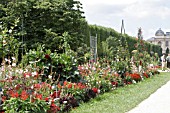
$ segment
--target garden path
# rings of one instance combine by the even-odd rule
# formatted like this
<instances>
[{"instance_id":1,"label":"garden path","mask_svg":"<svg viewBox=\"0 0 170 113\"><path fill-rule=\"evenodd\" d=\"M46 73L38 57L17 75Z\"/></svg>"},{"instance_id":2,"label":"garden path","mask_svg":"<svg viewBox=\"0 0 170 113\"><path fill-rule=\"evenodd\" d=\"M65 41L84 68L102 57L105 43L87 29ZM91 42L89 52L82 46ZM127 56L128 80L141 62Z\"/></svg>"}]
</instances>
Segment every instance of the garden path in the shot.
<instances>
[{"instance_id":1,"label":"garden path","mask_svg":"<svg viewBox=\"0 0 170 113\"><path fill-rule=\"evenodd\" d=\"M142 102L137 106L133 109L126 113L170 113L170 81L168 82L160 88L154 93L150 95L151 96Z\"/></svg>"}]
</instances>

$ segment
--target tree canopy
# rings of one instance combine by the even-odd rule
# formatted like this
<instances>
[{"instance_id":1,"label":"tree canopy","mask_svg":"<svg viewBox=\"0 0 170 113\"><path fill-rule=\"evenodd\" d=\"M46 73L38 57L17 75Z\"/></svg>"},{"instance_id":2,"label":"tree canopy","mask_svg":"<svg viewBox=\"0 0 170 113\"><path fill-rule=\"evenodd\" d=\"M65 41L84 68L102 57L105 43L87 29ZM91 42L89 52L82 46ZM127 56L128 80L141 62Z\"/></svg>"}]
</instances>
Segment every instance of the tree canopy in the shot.
<instances>
[{"instance_id":1,"label":"tree canopy","mask_svg":"<svg viewBox=\"0 0 170 113\"><path fill-rule=\"evenodd\" d=\"M14 24L14 20L18 19L18 23L15 27L15 31L17 39L18 37L20 40L22 35L24 37L24 41L27 45L28 48L33 48L35 47L37 42L42 43L44 43L47 48L54 50L59 49L60 47L63 43L62 35L64 32L68 32L68 33L71 37L71 38L67 40L73 50L77 50L75 49L80 46L83 39L83 31L82 29L87 23L85 19L82 15L84 13L80 10L82 9L81 5L82 5L79 1L69 0L15 0L11 1L10 0L6 1L1 1L0 4L0 22L2 22L5 26L9 26Z\"/></svg>"}]
</instances>

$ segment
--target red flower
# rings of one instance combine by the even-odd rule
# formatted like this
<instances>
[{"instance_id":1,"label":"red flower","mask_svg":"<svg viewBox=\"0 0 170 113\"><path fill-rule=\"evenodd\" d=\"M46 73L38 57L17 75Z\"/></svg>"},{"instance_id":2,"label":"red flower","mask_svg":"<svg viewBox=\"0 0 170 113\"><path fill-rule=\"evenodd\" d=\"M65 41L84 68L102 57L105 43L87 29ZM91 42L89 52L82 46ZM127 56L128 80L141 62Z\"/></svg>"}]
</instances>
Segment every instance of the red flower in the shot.
<instances>
[{"instance_id":1,"label":"red flower","mask_svg":"<svg viewBox=\"0 0 170 113\"><path fill-rule=\"evenodd\" d=\"M76 89L79 88L77 89L82 89L86 88L86 85L85 85L81 83L77 83L79 84L74 84L74 88Z\"/></svg>"},{"instance_id":2,"label":"red flower","mask_svg":"<svg viewBox=\"0 0 170 113\"><path fill-rule=\"evenodd\" d=\"M19 83L15 88L17 90L19 90L21 86L20 85Z\"/></svg>"},{"instance_id":3,"label":"red flower","mask_svg":"<svg viewBox=\"0 0 170 113\"><path fill-rule=\"evenodd\" d=\"M78 85L76 84L74 84L74 89L78 89Z\"/></svg>"},{"instance_id":4,"label":"red flower","mask_svg":"<svg viewBox=\"0 0 170 113\"><path fill-rule=\"evenodd\" d=\"M94 93L98 93L98 88L94 88L96 87L92 88L92 89Z\"/></svg>"},{"instance_id":5,"label":"red flower","mask_svg":"<svg viewBox=\"0 0 170 113\"><path fill-rule=\"evenodd\" d=\"M139 74L135 73L134 74L130 74L130 75L132 78L132 79L137 81L141 80L141 76Z\"/></svg>"},{"instance_id":6,"label":"red flower","mask_svg":"<svg viewBox=\"0 0 170 113\"><path fill-rule=\"evenodd\" d=\"M46 59L50 59L50 55L46 54L45 57Z\"/></svg>"},{"instance_id":7,"label":"red flower","mask_svg":"<svg viewBox=\"0 0 170 113\"><path fill-rule=\"evenodd\" d=\"M34 88L40 89L41 87L41 85L39 84L34 84Z\"/></svg>"},{"instance_id":8,"label":"red flower","mask_svg":"<svg viewBox=\"0 0 170 113\"><path fill-rule=\"evenodd\" d=\"M142 65L142 62L141 59L139 65Z\"/></svg>"},{"instance_id":9,"label":"red flower","mask_svg":"<svg viewBox=\"0 0 170 113\"><path fill-rule=\"evenodd\" d=\"M87 86L83 84L78 88L81 89L85 89L86 87Z\"/></svg>"},{"instance_id":10,"label":"red flower","mask_svg":"<svg viewBox=\"0 0 170 113\"><path fill-rule=\"evenodd\" d=\"M57 86L60 90L62 87L59 83Z\"/></svg>"},{"instance_id":11,"label":"red flower","mask_svg":"<svg viewBox=\"0 0 170 113\"><path fill-rule=\"evenodd\" d=\"M64 86L65 86L69 83L67 81L64 81Z\"/></svg>"},{"instance_id":12,"label":"red flower","mask_svg":"<svg viewBox=\"0 0 170 113\"><path fill-rule=\"evenodd\" d=\"M116 73L112 76L119 77L119 75L120 74Z\"/></svg>"},{"instance_id":13,"label":"red flower","mask_svg":"<svg viewBox=\"0 0 170 113\"><path fill-rule=\"evenodd\" d=\"M48 102L49 101L49 97L44 98L45 101Z\"/></svg>"},{"instance_id":14,"label":"red flower","mask_svg":"<svg viewBox=\"0 0 170 113\"><path fill-rule=\"evenodd\" d=\"M111 82L113 86L117 86L116 87L118 86L118 82L112 81L114 82Z\"/></svg>"},{"instance_id":15,"label":"red flower","mask_svg":"<svg viewBox=\"0 0 170 113\"><path fill-rule=\"evenodd\" d=\"M127 84L132 84L132 82L127 82Z\"/></svg>"},{"instance_id":16,"label":"red flower","mask_svg":"<svg viewBox=\"0 0 170 113\"><path fill-rule=\"evenodd\" d=\"M53 98L59 98L60 96L61 91L57 91L57 93L55 90L54 93L50 96Z\"/></svg>"},{"instance_id":17,"label":"red flower","mask_svg":"<svg viewBox=\"0 0 170 113\"><path fill-rule=\"evenodd\" d=\"M36 96L36 98L41 100L42 98L42 94L36 94L35 98Z\"/></svg>"},{"instance_id":18,"label":"red flower","mask_svg":"<svg viewBox=\"0 0 170 113\"><path fill-rule=\"evenodd\" d=\"M11 90L12 91L9 91L10 96L14 98L16 98L20 95L18 93Z\"/></svg>"},{"instance_id":19,"label":"red flower","mask_svg":"<svg viewBox=\"0 0 170 113\"><path fill-rule=\"evenodd\" d=\"M55 104L53 100L52 101L50 107L50 111L49 109L47 113L57 113L55 112L60 111L60 108L56 105Z\"/></svg>"},{"instance_id":20,"label":"red flower","mask_svg":"<svg viewBox=\"0 0 170 113\"><path fill-rule=\"evenodd\" d=\"M24 89L21 93L20 97L22 100L26 100L28 97L28 95L26 91Z\"/></svg>"},{"instance_id":21,"label":"red flower","mask_svg":"<svg viewBox=\"0 0 170 113\"><path fill-rule=\"evenodd\" d=\"M148 78L148 74L147 73L143 73L143 76L147 78Z\"/></svg>"},{"instance_id":22,"label":"red flower","mask_svg":"<svg viewBox=\"0 0 170 113\"><path fill-rule=\"evenodd\" d=\"M8 98L6 96L2 96L2 100L3 102Z\"/></svg>"},{"instance_id":23,"label":"red flower","mask_svg":"<svg viewBox=\"0 0 170 113\"><path fill-rule=\"evenodd\" d=\"M71 84L67 84L69 85L66 87L71 88L72 88L72 83L69 83Z\"/></svg>"}]
</instances>

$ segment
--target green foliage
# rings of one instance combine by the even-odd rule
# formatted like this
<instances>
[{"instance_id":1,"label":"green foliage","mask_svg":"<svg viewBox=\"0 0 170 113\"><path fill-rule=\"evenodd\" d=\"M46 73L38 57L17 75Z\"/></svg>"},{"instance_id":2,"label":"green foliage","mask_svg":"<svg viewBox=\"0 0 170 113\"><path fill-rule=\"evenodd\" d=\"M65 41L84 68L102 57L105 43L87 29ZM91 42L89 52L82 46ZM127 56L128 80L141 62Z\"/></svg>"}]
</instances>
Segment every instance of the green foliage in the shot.
<instances>
[{"instance_id":1,"label":"green foliage","mask_svg":"<svg viewBox=\"0 0 170 113\"><path fill-rule=\"evenodd\" d=\"M0 20L4 25L9 26L13 23L15 19L19 19L19 21L17 25L18 26L14 28L18 34L19 35L14 37L18 38L22 35L24 37L24 41L27 45L28 48L36 48L36 44L37 42L45 44L49 49L54 50L60 49L59 46L63 45L63 41L60 36L65 32L69 32L67 33L72 37L69 39L67 39L69 44L70 44L71 49L76 50L76 48L80 46L84 37L83 34L85 31L81 30L87 25L87 23L82 15L84 13L80 10L82 9L81 4L79 1L69 0L45 0L41 1L33 0L17 0L16 2L12 1L9 1L5 3L1 1L0 7L1 5L0 9L2 12L0 16ZM53 42L54 43L49 43L49 42Z\"/></svg>"},{"instance_id":2,"label":"green foliage","mask_svg":"<svg viewBox=\"0 0 170 113\"><path fill-rule=\"evenodd\" d=\"M119 33L113 29L111 28L104 27L96 25L89 25L89 28L88 28L90 35L95 36L96 36L97 33L98 40L97 38L98 42L98 56L101 57L103 56L102 43L100 42L108 40L109 48L112 47L112 49L116 49L118 46L118 44L121 43L123 47L127 49L129 51L129 55L132 56L132 51L137 48L135 48L135 44L136 44L138 40L135 39L137 38L128 35L126 34L123 35L121 41L120 39L120 43L119 41L120 35L120 33ZM158 45L154 45L149 43L145 41L142 42L146 45L147 50L146 50L149 54L152 50L154 53L158 53L159 57L161 54L161 49ZM89 37L89 35L88 33L86 37ZM118 53L116 52L114 52L114 55ZM90 42L86 43L88 45L89 43Z\"/></svg>"},{"instance_id":3,"label":"green foliage","mask_svg":"<svg viewBox=\"0 0 170 113\"><path fill-rule=\"evenodd\" d=\"M10 98L10 100L6 100L4 104L2 105L5 107L3 107L6 113L26 113L24 112L29 113L41 113L39 112L43 113L47 113L47 110L51 107L44 101L46 100L42 100L38 99L33 102L35 103L30 102L30 100L29 99L25 100L22 100L18 98Z\"/></svg>"},{"instance_id":4,"label":"green foliage","mask_svg":"<svg viewBox=\"0 0 170 113\"><path fill-rule=\"evenodd\" d=\"M18 41L19 40L14 38L15 33L13 25L9 30L8 28L3 26L4 25L0 25L0 57L4 59L5 55L6 57L7 55L12 57L12 56L16 58L18 58L19 50L20 45L21 47L21 43ZM17 21L15 21L15 24L14 27L17 23ZM17 61L19 59L16 59L16 63Z\"/></svg>"},{"instance_id":5,"label":"green foliage","mask_svg":"<svg viewBox=\"0 0 170 113\"><path fill-rule=\"evenodd\" d=\"M73 51L69 48L69 44L68 46L66 39L63 46L64 50L65 51L61 54L57 54L55 51L54 53L49 50L44 50L44 46L39 45L36 50L29 50L29 52L24 55L22 61L23 64L21 64L25 66L29 65L36 66L40 69L37 69L41 72L44 72L42 76L43 81L45 81L48 77L49 75L53 76L54 81L55 80L59 80L62 81L66 80L74 82L77 82L81 80L81 76L79 74L78 69L77 71L78 64ZM64 40L66 38L65 36ZM66 35L65 33L64 36Z\"/></svg>"}]
</instances>

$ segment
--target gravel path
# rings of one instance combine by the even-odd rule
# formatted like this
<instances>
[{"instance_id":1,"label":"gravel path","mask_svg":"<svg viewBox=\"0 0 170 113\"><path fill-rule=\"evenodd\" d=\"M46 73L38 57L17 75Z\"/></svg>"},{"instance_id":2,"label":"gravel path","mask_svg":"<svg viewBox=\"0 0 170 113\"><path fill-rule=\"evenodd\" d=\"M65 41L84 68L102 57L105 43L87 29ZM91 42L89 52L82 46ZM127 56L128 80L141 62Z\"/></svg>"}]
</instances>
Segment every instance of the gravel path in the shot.
<instances>
[{"instance_id":1,"label":"gravel path","mask_svg":"<svg viewBox=\"0 0 170 113\"><path fill-rule=\"evenodd\" d=\"M156 91L155 93L151 94L149 98L148 98L142 102L137 106L135 108L128 112L126 113L170 113L170 81L168 82L163 86Z\"/></svg>"}]
</instances>

